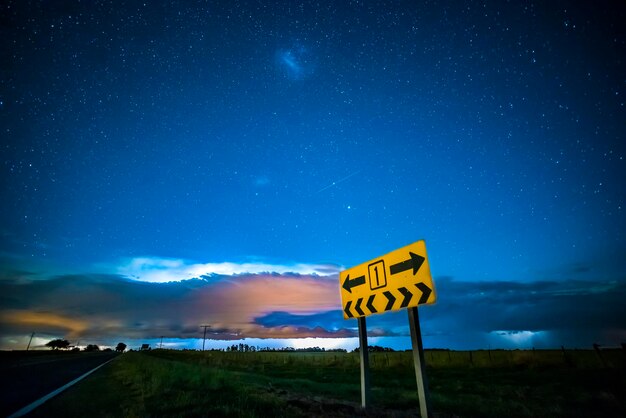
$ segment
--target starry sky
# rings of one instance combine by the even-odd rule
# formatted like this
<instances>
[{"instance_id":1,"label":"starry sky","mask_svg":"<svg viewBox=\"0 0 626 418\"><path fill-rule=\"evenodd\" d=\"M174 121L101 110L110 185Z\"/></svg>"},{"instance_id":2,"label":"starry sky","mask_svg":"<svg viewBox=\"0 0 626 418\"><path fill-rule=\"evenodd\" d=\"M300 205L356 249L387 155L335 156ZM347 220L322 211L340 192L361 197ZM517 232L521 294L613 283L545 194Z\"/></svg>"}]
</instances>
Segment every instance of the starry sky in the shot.
<instances>
[{"instance_id":1,"label":"starry sky","mask_svg":"<svg viewBox=\"0 0 626 418\"><path fill-rule=\"evenodd\" d=\"M242 339L261 345L354 347L357 322L342 320L337 272L424 238L439 302L420 308L425 347L475 348L616 345L626 339L626 160L626 29L626 7L619 2L525 1L298 1L173 1L168 2L110 1L7 1L0 9L0 56L0 348L21 348L34 331L42 344L54 337L106 344L164 338L170 347L198 347L202 324L211 324L212 347ZM409 346L406 314L400 312L368 317L372 342L399 348Z\"/></svg>"}]
</instances>

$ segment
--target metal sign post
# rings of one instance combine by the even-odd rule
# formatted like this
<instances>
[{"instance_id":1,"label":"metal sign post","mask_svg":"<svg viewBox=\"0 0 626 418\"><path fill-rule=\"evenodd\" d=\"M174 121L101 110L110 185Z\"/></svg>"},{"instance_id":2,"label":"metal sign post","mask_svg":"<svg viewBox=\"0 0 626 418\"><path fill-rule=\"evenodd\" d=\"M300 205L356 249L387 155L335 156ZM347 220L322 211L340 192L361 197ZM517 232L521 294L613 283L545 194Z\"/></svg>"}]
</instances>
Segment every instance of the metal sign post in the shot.
<instances>
[{"instance_id":1,"label":"metal sign post","mask_svg":"<svg viewBox=\"0 0 626 418\"><path fill-rule=\"evenodd\" d=\"M369 356L367 339L366 322L365 317L359 317L358 320L359 337L360 349L359 348L360 358L361 384L361 401L362 408L366 408L368 406L370 398L370 388L369 365Z\"/></svg>"},{"instance_id":2,"label":"metal sign post","mask_svg":"<svg viewBox=\"0 0 626 418\"><path fill-rule=\"evenodd\" d=\"M428 384L426 375L424 355L417 307L413 307L408 309L409 322L412 344L412 351L415 370L420 410L421 418L430 418L431 416L430 398L428 388Z\"/></svg>"},{"instance_id":3,"label":"metal sign post","mask_svg":"<svg viewBox=\"0 0 626 418\"><path fill-rule=\"evenodd\" d=\"M422 342L418 315L417 306L436 303L437 296L431 274L424 241L421 240L364 263L340 272L339 281L344 319L356 318L358 322L360 350L361 388L362 407L366 408L370 403L369 358L365 317L371 315L404 309L408 309L420 408L422 418L430 418L431 416Z\"/></svg>"}]
</instances>

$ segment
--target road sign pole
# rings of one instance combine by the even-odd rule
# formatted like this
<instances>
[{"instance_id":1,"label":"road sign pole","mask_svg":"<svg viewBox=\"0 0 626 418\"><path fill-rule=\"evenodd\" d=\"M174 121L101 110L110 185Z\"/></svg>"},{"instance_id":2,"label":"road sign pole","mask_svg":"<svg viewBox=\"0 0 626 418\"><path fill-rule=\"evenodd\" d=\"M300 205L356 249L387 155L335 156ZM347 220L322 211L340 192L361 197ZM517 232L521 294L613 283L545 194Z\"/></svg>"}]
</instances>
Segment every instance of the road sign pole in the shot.
<instances>
[{"instance_id":1,"label":"road sign pole","mask_svg":"<svg viewBox=\"0 0 626 418\"><path fill-rule=\"evenodd\" d=\"M366 322L365 317L358 317L359 338L360 348L359 350L360 354L361 388L362 407L365 408L370 404L370 387L369 364L369 356L367 339Z\"/></svg>"},{"instance_id":2,"label":"road sign pole","mask_svg":"<svg viewBox=\"0 0 626 418\"><path fill-rule=\"evenodd\" d=\"M416 376L421 418L431 418L431 412L427 378L426 375L424 355L417 307L412 307L407 309L408 310L409 322L412 344L412 348L413 358Z\"/></svg>"}]
</instances>

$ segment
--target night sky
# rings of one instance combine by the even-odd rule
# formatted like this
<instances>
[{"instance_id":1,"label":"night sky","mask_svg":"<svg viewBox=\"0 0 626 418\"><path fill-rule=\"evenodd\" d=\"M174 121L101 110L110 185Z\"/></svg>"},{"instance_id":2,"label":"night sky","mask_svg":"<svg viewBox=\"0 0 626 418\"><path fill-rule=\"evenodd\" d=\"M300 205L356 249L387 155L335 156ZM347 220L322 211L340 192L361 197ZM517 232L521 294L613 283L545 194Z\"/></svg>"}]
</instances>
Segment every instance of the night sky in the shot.
<instances>
[{"instance_id":1,"label":"night sky","mask_svg":"<svg viewBox=\"0 0 626 418\"><path fill-rule=\"evenodd\" d=\"M0 339L0 348L24 348L32 331L40 344L57 337L103 345L164 339L169 347L198 347L202 324L212 324L211 347L245 338L256 345L354 347L357 322L342 320L337 272L424 238L439 302L420 309L426 347L474 348L615 345L626 340L626 108L626 7L622 2L510 1L263 2L178 0L167 2L65 1L7 1L0 10ZM372 342L403 349L409 346L406 313L369 316Z\"/></svg>"}]
</instances>

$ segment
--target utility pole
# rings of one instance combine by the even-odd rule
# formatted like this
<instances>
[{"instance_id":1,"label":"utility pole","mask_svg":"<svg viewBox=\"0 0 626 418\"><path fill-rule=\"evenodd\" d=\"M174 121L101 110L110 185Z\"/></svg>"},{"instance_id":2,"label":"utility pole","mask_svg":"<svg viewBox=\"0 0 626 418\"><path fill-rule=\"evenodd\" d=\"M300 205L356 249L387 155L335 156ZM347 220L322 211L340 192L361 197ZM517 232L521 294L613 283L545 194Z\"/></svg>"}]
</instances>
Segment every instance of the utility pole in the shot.
<instances>
[{"instance_id":1,"label":"utility pole","mask_svg":"<svg viewBox=\"0 0 626 418\"><path fill-rule=\"evenodd\" d=\"M160 343L160 344L159 348L163 348L162 347L163 336L159 337L161 338Z\"/></svg>"},{"instance_id":2,"label":"utility pole","mask_svg":"<svg viewBox=\"0 0 626 418\"><path fill-rule=\"evenodd\" d=\"M212 326L208 325L201 325L199 326L204 328L203 344L202 351L206 350L205 349L205 344L207 328L209 328Z\"/></svg>"},{"instance_id":3,"label":"utility pole","mask_svg":"<svg viewBox=\"0 0 626 418\"><path fill-rule=\"evenodd\" d=\"M31 334L29 342L27 346L26 351L28 351L30 347L32 340L35 334L35 332L31 332L33 333Z\"/></svg>"}]
</instances>

